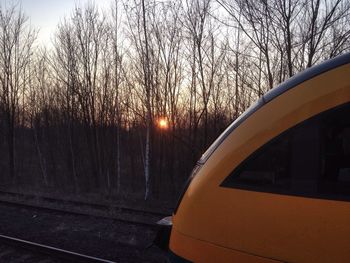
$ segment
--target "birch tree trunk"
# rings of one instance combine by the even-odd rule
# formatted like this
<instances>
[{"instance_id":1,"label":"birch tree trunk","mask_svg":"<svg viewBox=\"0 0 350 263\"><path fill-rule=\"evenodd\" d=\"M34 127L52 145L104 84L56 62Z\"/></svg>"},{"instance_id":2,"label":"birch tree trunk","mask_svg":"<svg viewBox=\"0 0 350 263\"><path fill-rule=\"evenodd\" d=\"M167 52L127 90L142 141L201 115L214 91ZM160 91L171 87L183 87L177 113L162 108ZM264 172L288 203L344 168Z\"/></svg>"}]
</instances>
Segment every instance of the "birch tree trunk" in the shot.
<instances>
[{"instance_id":1,"label":"birch tree trunk","mask_svg":"<svg viewBox=\"0 0 350 263\"><path fill-rule=\"evenodd\" d=\"M150 194L150 143L151 121L151 100L150 95L151 97L150 72L149 53L149 49L147 32L146 13L145 6L145 2L146 1L142 0L142 6L143 26L145 47L145 56L143 68L144 68L144 82L146 93L146 111L147 109L146 118L146 131L145 152L144 165L145 187L145 194L144 199L147 200Z\"/></svg>"}]
</instances>

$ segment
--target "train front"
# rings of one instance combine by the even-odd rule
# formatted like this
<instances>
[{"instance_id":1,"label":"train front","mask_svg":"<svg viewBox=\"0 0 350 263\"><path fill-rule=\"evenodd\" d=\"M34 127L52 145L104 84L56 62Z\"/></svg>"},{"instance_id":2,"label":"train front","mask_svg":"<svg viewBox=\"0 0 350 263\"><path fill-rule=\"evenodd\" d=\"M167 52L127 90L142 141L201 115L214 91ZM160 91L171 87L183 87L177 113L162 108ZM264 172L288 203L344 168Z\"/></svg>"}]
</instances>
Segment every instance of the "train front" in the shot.
<instances>
[{"instance_id":1,"label":"train front","mask_svg":"<svg viewBox=\"0 0 350 263\"><path fill-rule=\"evenodd\" d=\"M267 93L230 125L202 156L193 170L185 189L172 216L160 221L163 228L158 237L158 244L169 250L171 262L350 262L350 229L349 225L350 217L350 191L345 193L336 193L344 188L344 182L340 181L350 169L349 159L342 167L338 167L343 173L330 183L325 168L330 159L327 147L331 135L330 131L340 131L349 126L350 107L350 53L327 61L298 74ZM340 187L333 187L338 182Z\"/></svg>"}]
</instances>

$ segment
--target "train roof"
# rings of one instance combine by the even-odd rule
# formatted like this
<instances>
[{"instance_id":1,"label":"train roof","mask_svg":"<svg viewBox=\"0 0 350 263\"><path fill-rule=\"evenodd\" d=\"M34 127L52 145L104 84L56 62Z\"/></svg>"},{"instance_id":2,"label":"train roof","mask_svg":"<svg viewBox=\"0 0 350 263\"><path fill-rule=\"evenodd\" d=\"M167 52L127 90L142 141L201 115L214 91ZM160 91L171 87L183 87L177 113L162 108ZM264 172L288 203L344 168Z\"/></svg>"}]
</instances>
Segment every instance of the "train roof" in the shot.
<instances>
[{"instance_id":1,"label":"train roof","mask_svg":"<svg viewBox=\"0 0 350 263\"><path fill-rule=\"evenodd\" d=\"M207 160L219 145L224 141L226 137L244 121L255 112L263 106L274 99L280 95L304 82L324 73L328 71L349 63L350 63L350 53L346 53L346 54L338 56L334 58L321 63L305 70L295 75L279 85L269 91L260 98L251 106L224 131L215 141L202 156L198 162L203 164Z\"/></svg>"}]
</instances>

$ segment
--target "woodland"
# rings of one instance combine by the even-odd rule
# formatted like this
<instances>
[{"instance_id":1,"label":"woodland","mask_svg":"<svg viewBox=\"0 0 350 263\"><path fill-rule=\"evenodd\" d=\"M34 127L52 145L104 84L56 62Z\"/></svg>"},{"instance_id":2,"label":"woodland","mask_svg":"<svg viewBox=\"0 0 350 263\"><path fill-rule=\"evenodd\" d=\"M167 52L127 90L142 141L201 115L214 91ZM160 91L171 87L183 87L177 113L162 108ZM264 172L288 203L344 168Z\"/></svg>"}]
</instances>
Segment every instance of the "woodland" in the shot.
<instances>
[{"instance_id":1,"label":"woodland","mask_svg":"<svg viewBox=\"0 0 350 263\"><path fill-rule=\"evenodd\" d=\"M67 11L65 18L57 24L51 43L44 44L37 40L39 29L32 27L24 9L17 3L0 4L0 188L81 196L92 193L103 198L110 197L141 200L163 200L174 204L195 163L220 133L262 95L294 75L323 61L350 51L350 1L346 0L170 0L114 0L107 8L100 8L92 2Z\"/></svg>"}]
</instances>

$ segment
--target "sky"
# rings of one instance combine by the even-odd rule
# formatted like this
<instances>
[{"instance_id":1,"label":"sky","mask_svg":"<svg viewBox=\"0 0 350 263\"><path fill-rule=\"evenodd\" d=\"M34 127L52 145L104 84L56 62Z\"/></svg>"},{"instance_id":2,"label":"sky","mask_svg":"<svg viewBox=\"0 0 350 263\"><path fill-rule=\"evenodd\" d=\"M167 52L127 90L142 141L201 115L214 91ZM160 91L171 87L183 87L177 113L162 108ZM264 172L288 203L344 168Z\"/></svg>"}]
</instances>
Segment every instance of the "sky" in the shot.
<instances>
[{"instance_id":1,"label":"sky","mask_svg":"<svg viewBox=\"0 0 350 263\"><path fill-rule=\"evenodd\" d=\"M55 31L58 24L65 16L69 16L76 4L84 6L87 3L92 1L90 0L0 0L1 5L5 4L14 3L20 3L24 12L28 17L31 24L34 28L39 29L38 38L38 42L45 45L50 48L51 42ZM101 8L105 10L109 10L112 0L95 0L95 3Z\"/></svg>"}]
</instances>

